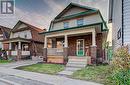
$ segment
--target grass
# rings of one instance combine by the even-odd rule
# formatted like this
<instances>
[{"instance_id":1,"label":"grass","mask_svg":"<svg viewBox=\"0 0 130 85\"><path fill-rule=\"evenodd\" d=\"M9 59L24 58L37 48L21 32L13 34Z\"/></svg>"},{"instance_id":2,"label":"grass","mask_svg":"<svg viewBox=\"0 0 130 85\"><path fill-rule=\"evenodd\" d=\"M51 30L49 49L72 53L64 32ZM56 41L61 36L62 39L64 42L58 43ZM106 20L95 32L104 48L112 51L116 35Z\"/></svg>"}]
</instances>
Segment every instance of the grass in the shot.
<instances>
[{"instance_id":1,"label":"grass","mask_svg":"<svg viewBox=\"0 0 130 85\"><path fill-rule=\"evenodd\" d=\"M0 64L5 64L13 62L10 60L0 60Z\"/></svg>"},{"instance_id":2,"label":"grass","mask_svg":"<svg viewBox=\"0 0 130 85\"><path fill-rule=\"evenodd\" d=\"M41 73L52 74L53 75L63 70L64 70L64 65L54 64L43 64L40 63L31 65L26 66L22 66L15 69L18 69L26 71L36 72Z\"/></svg>"},{"instance_id":3,"label":"grass","mask_svg":"<svg viewBox=\"0 0 130 85\"><path fill-rule=\"evenodd\" d=\"M100 66L88 66L85 68L77 71L73 73L74 74L70 77L74 78L79 79L90 81L91 81L104 84L105 85L113 85L112 81L110 81L109 76L110 78L109 65L102 65Z\"/></svg>"}]
</instances>

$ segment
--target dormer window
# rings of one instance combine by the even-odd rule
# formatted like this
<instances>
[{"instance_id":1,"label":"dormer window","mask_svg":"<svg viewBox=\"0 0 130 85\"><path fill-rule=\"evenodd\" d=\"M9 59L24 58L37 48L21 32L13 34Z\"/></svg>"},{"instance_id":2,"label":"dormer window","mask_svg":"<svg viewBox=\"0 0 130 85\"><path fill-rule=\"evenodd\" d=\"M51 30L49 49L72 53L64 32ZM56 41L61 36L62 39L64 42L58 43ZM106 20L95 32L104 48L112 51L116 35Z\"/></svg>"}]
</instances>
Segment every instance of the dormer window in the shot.
<instances>
[{"instance_id":1,"label":"dormer window","mask_svg":"<svg viewBox=\"0 0 130 85\"><path fill-rule=\"evenodd\" d=\"M83 18L79 19L77 21L77 26L82 26L83 24Z\"/></svg>"},{"instance_id":2,"label":"dormer window","mask_svg":"<svg viewBox=\"0 0 130 85\"><path fill-rule=\"evenodd\" d=\"M69 28L69 22L64 22L64 28Z\"/></svg>"}]
</instances>

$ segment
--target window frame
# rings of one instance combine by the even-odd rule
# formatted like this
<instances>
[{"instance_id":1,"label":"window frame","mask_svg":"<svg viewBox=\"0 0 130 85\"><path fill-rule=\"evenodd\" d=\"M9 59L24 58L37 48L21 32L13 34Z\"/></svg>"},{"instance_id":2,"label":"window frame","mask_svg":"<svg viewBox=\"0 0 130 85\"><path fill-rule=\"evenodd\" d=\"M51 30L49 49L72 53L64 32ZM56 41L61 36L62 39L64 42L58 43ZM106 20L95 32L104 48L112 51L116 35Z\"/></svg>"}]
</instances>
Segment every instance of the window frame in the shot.
<instances>
[{"instance_id":1,"label":"window frame","mask_svg":"<svg viewBox=\"0 0 130 85\"><path fill-rule=\"evenodd\" d=\"M69 28L69 22L63 22L64 29Z\"/></svg>"},{"instance_id":2,"label":"window frame","mask_svg":"<svg viewBox=\"0 0 130 85\"><path fill-rule=\"evenodd\" d=\"M82 18L78 19L77 20L77 26L83 26L84 24L84 19ZM82 20L82 24L81 22Z\"/></svg>"}]
</instances>

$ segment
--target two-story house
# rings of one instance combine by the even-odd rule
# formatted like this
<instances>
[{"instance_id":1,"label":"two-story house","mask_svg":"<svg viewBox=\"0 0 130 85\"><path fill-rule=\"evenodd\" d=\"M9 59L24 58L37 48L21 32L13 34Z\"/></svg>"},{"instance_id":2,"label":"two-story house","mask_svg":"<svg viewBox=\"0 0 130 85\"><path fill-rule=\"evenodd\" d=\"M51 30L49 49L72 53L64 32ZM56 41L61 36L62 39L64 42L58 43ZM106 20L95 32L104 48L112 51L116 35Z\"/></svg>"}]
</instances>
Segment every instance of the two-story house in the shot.
<instances>
[{"instance_id":1,"label":"two-story house","mask_svg":"<svg viewBox=\"0 0 130 85\"><path fill-rule=\"evenodd\" d=\"M22 21L18 21L18 22L13 28L11 31L9 39L7 39L1 40L3 44L5 44L9 45L9 49L5 49L7 50L7 54L9 57L13 57L15 60L19 60L24 59L28 57L35 56L42 56L44 41L44 40L43 36L39 35L39 32L42 32L46 30L43 30L34 26L31 25Z\"/></svg>"},{"instance_id":2,"label":"two-story house","mask_svg":"<svg viewBox=\"0 0 130 85\"><path fill-rule=\"evenodd\" d=\"M11 30L12 29L2 26L0 26L0 40L9 39L10 34ZM3 45L1 41L0 44L0 48L3 49L3 48L8 49L8 45L4 44Z\"/></svg>"},{"instance_id":3,"label":"two-story house","mask_svg":"<svg viewBox=\"0 0 130 85\"><path fill-rule=\"evenodd\" d=\"M49 31L40 33L45 36L44 41L44 57L47 62L56 63L64 63L67 57L69 58L67 59L73 58L77 58L81 59L82 58L86 59L90 59L88 63L91 64L91 63L95 65L96 61L103 62L105 59L103 55L103 50L102 45L104 41L106 41L107 34L108 28L107 30L107 26L99 10L94 8L89 7L73 3L70 3L61 13L57 15L51 23L50 26ZM51 38L51 49L47 44L48 40L50 40ZM87 65L87 62L86 63Z\"/></svg>"}]
</instances>

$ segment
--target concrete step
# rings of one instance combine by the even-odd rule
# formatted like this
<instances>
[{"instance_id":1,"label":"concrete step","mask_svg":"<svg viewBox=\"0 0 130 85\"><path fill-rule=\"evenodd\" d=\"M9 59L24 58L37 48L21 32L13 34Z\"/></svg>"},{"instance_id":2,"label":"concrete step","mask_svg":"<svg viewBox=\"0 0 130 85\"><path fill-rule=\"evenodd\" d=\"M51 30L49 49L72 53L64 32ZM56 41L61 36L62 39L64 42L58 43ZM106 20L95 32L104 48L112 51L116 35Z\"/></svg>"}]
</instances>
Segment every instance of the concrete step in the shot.
<instances>
[{"instance_id":1,"label":"concrete step","mask_svg":"<svg viewBox=\"0 0 130 85\"><path fill-rule=\"evenodd\" d=\"M70 59L67 61L72 62L74 61L79 62L87 62L87 59Z\"/></svg>"},{"instance_id":2,"label":"concrete step","mask_svg":"<svg viewBox=\"0 0 130 85\"><path fill-rule=\"evenodd\" d=\"M67 64L66 67L73 67L82 68L86 67L86 65L74 64Z\"/></svg>"},{"instance_id":3,"label":"concrete step","mask_svg":"<svg viewBox=\"0 0 130 85\"><path fill-rule=\"evenodd\" d=\"M68 67L64 69L67 71L73 71L71 72L82 69L80 68L72 67Z\"/></svg>"},{"instance_id":4,"label":"concrete step","mask_svg":"<svg viewBox=\"0 0 130 85\"><path fill-rule=\"evenodd\" d=\"M87 62L81 62L77 61L79 62L75 61L71 61L71 62L66 63L69 64L87 64Z\"/></svg>"}]
</instances>

